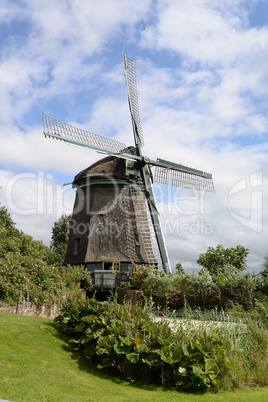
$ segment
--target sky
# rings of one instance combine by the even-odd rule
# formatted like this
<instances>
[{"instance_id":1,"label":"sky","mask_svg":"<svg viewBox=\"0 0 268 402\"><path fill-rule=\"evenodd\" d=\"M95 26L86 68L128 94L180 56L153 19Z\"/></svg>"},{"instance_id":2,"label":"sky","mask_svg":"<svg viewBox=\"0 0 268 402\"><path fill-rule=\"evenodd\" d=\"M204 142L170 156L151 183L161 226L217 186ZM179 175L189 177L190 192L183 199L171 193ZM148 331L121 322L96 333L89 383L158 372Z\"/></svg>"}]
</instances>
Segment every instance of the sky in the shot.
<instances>
[{"instance_id":1,"label":"sky","mask_svg":"<svg viewBox=\"0 0 268 402\"><path fill-rule=\"evenodd\" d=\"M142 153L152 159L161 158L212 173L216 193L205 193L155 185L155 192L168 252L173 270L179 261L188 272L200 269L196 262L200 254L219 244L226 248L235 247L239 244L249 249L247 261L250 270L258 272L268 251L268 94L268 2L264 0L45 0L0 0L0 185L0 203L8 207L18 228L49 246L53 223L64 213L71 213L76 191L63 183L70 183L78 172L100 159L100 153L46 139L43 135L42 112L70 124L133 146L133 138L121 52L137 62L137 79L140 115L145 144Z\"/></svg>"}]
</instances>

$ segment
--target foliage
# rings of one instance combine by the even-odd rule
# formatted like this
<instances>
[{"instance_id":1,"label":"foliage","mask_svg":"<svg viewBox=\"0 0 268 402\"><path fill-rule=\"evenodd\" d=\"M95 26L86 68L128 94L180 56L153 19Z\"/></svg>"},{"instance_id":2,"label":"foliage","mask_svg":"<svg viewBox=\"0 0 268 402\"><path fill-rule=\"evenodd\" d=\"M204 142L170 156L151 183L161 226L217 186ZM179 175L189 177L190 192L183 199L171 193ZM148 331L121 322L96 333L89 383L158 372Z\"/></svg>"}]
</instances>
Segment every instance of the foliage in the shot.
<instances>
[{"instance_id":1,"label":"foliage","mask_svg":"<svg viewBox=\"0 0 268 402\"><path fill-rule=\"evenodd\" d=\"M68 265L68 266L62 268L61 270L61 274L64 282L64 286L67 291L70 290L74 290L80 287L84 290L90 292L92 289L92 278L88 271L86 270L85 269L83 265L79 265L75 266Z\"/></svg>"},{"instance_id":2,"label":"foliage","mask_svg":"<svg viewBox=\"0 0 268 402\"><path fill-rule=\"evenodd\" d=\"M129 286L133 289L140 289L146 297L153 297L155 304L162 307L167 305L171 308L180 309L187 303L192 307L198 307L210 309L215 308L229 308L235 305L240 305L247 310L253 307L256 299L261 299L265 297L264 292L264 282L259 275L253 274L248 271L243 272L235 267L230 265L223 266L217 275L211 275L208 269L204 268L198 273L181 273L170 275L157 271L145 266L136 266L130 276L130 282Z\"/></svg>"},{"instance_id":3,"label":"foliage","mask_svg":"<svg viewBox=\"0 0 268 402\"><path fill-rule=\"evenodd\" d=\"M221 291L221 293L236 303L242 304L244 307L248 308L252 307L256 294L256 290L259 284L260 280L259 276L252 274L249 272L244 273L235 267L230 265L225 265L222 269L214 278L215 284L216 282Z\"/></svg>"},{"instance_id":4,"label":"foliage","mask_svg":"<svg viewBox=\"0 0 268 402\"><path fill-rule=\"evenodd\" d=\"M26 286L29 292L30 301L36 304L51 303L60 303L62 296L67 292L76 290L83 285L87 290L91 290L91 278L83 268L79 266L68 268L62 268L56 265L49 265L43 260L37 257L10 254L5 257L0 259L0 301L14 305L18 304L21 293L21 291L26 300Z\"/></svg>"},{"instance_id":5,"label":"foliage","mask_svg":"<svg viewBox=\"0 0 268 402\"><path fill-rule=\"evenodd\" d=\"M264 269L265 272L266 270L268 274L268 256L267 254L264 258L264 260L262 266Z\"/></svg>"},{"instance_id":6,"label":"foliage","mask_svg":"<svg viewBox=\"0 0 268 402\"><path fill-rule=\"evenodd\" d=\"M13 221L11 217L11 215L5 206L1 206L0 209L0 227L1 227L7 230L9 234L13 233L16 231L14 222Z\"/></svg>"},{"instance_id":7,"label":"foliage","mask_svg":"<svg viewBox=\"0 0 268 402\"><path fill-rule=\"evenodd\" d=\"M260 273L262 280L262 291L268 295L268 256L267 254L264 258L264 260L262 266L263 269Z\"/></svg>"},{"instance_id":8,"label":"foliage","mask_svg":"<svg viewBox=\"0 0 268 402\"><path fill-rule=\"evenodd\" d=\"M225 249L222 245L218 245L215 250L213 247L209 247L206 253L200 254L199 258L196 262L201 266L207 268L212 275L216 275L220 272L223 267L227 265L231 265L241 271L243 271L246 267L246 258L249 252L249 250L240 245L233 248Z\"/></svg>"},{"instance_id":9,"label":"foliage","mask_svg":"<svg viewBox=\"0 0 268 402\"><path fill-rule=\"evenodd\" d=\"M174 289L173 281L174 283L173 277L166 274L159 275L155 275L155 273L150 273L144 280L141 286L141 290L142 290L145 296L153 296L156 301L160 304L166 304L168 300L167 300L169 295Z\"/></svg>"},{"instance_id":10,"label":"foliage","mask_svg":"<svg viewBox=\"0 0 268 402\"><path fill-rule=\"evenodd\" d=\"M79 288L81 281L88 290L91 286L91 279L86 273L82 267L75 267L63 269L60 264L61 258L58 253L43 245L42 242L33 240L32 237L25 234L16 229L10 215L5 207L0 207L0 302L6 302L13 305L17 304L19 300L21 292L25 293L28 286L30 301L38 304L58 302L63 293Z\"/></svg>"},{"instance_id":11,"label":"foliage","mask_svg":"<svg viewBox=\"0 0 268 402\"><path fill-rule=\"evenodd\" d=\"M170 319L165 319L160 322L156 323L147 307L124 305L118 305L115 301L99 302L94 299L88 300L76 300L68 298L60 315L56 320L59 329L68 337L70 346L86 356L100 368L125 379L139 381L184 391L191 391L204 392L210 389L214 392L224 388L231 388L240 384L254 381L263 384L268 383L267 367L268 357L268 347L267 332L253 321L246 323L242 322L234 323L222 322L218 325L212 322L202 321L197 325L193 325L191 320L173 321L174 331L170 327Z\"/></svg>"},{"instance_id":12,"label":"foliage","mask_svg":"<svg viewBox=\"0 0 268 402\"><path fill-rule=\"evenodd\" d=\"M180 262L178 262L175 267L177 275L178 274L185 274L185 271L183 267L182 268L182 263Z\"/></svg>"},{"instance_id":13,"label":"foliage","mask_svg":"<svg viewBox=\"0 0 268 402\"><path fill-rule=\"evenodd\" d=\"M171 306L174 308L177 308L176 303L176 299L180 307L184 306L185 302L192 306L201 306L204 308L212 308L219 305L219 289L217 285L213 280L207 269L203 268L199 274L195 273L185 274L178 274L173 276L173 291L175 292L170 299ZM180 294L180 298L176 298L176 294Z\"/></svg>"},{"instance_id":14,"label":"foliage","mask_svg":"<svg viewBox=\"0 0 268 402\"><path fill-rule=\"evenodd\" d=\"M184 306L185 301L190 302L191 305L198 305L201 303L205 306L206 302L204 298L208 295L212 301L218 305L219 303L219 289L217 285L213 280L208 271L204 267L199 274L193 273L188 274L184 273L175 274L171 276L167 274L161 273L156 274L155 272L151 273L149 272L146 278L142 282L141 286L139 287L143 292L146 297L152 296L154 301L158 305L168 305L173 308L180 308Z\"/></svg>"},{"instance_id":15,"label":"foliage","mask_svg":"<svg viewBox=\"0 0 268 402\"><path fill-rule=\"evenodd\" d=\"M150 274L143 281L141 288L145 296L153 296L154 301L159 305L163 305L163 303L171 307L178 308L182 307L187 300L192 300L192 301L205 303L205 296L209 294L212 299L215 295L216 299L219 297L219 289L217 285L213 280L207 269L202 269L199 274L193 273L188 274L182 273L170 276L166 274L162 274L161 276ZM176 299L176 294L181 296L177 298L177 306L175 301Z\"/></svg>"},{"instance_id":16,"label":"foliage","mask_svg":"<svg viewBox=\"0 0 268 402\"><path fill-rule=\"evenodd\" d=\"M163 272L159 271L152 266L144 265L140 265L132 263L132 269L130 273L129 271L128 278L128 285L131 289L135 289L137 290L141 289L143 282L149 275L160 276L166 275Z\"/></svg>"},{"instance_id":17,"label":"foliage","mask_svg":"<svg viewBox=\"0 0 268 402\"><path fill-rule=\"evenodd\" d=\"M70 224L72 216L71 215L67 215L65 214L60 217L54 224L52 229L51 246L52 250L53 250L60 254L60 255L65 256L67 248L68 238L69 236Z\"/></svg>"},{"instance_id":18,"label":"foliage","mask_svg":"<svg viewBox=\"0 0 268 402\"><path fill-rule=\"evenodd\" d=\"M214 283L212 278L207 269L203 268L199 274L193 273L186 275L178 275L174 276L175 289L181 291L185 296L188 294L201 294L203 295L215 292L218 292L218 286Z\"/></svg>"},{"instance_id":19,"label":"foliage","mask_svg":"<svg viewBox=\"0 0 268 402\"><path fill-rule=\"evenodd\" d=\"M69 343L75 349L80 351L97 364L100 369L105 369L125 379L144 381L169 388L175 388L179 390L203 392L216 384L219 374L219 365L226 366L224 354L215 353L209 342L209 347L194 341L187 343L173 333L166 322L156 323L152 321L148 312L139 306L119 305L113 302L99 302L94 299L72 303L70 299L66 302L61 314L57 319L57 323L70 339ZM218 348L223 349L219 343Z\"/></svg>"}]
</instances>

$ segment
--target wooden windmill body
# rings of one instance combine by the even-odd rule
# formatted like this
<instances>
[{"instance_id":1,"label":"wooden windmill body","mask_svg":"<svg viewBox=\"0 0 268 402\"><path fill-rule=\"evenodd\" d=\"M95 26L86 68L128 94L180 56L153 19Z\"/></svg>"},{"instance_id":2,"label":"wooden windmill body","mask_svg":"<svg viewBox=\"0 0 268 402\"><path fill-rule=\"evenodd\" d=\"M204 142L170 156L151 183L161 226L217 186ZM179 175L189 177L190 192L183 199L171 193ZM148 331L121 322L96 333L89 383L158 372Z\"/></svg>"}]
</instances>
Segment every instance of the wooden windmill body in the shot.
<instances>
[{"instance_id":1,"label":"wooden windmill body","mask_svg":"<svg viewBox=\"0 0 268 402\"><path fill-rule=\"evenodd\" d=\"M108 156L92 165L78 174L74 179L73 186L77 189L70 230L68 246L65 260L65 264L84 264L89 271L93 271L97 269L115 269L128 272L131 268L131 263L157 265L157 261L153 247L150 229L149 218L146 203L146 199L142 182L138 180L139 174L133 166L133 162L113 156Z\"/></svg>"},{"instance_id":2,"label":"wooden windmill body","mask_svg":"<svg viewBox=\"0 0 268 402\"><path fill-rule=\"evenodd\" d=\"M167 272L171 272L170 265L153 192L151 167L155 168L154 177L155 182L186 188L208 191L214 191L211 174L176 163L170 162L159 158L155 161L142 155L143 138L139 113L136 80L136 63L123 54L123 57L135 146L129 147L122 143L74 127L43 114L44 136L68 143L86 147L109 156L95 163L75 176L73 185L77 190L70 231L70 235L65 260L65 264L84 264L89 271L112 269L129 271L132 263L145 264L153 264Z\"/></svg>"}]
</instances>

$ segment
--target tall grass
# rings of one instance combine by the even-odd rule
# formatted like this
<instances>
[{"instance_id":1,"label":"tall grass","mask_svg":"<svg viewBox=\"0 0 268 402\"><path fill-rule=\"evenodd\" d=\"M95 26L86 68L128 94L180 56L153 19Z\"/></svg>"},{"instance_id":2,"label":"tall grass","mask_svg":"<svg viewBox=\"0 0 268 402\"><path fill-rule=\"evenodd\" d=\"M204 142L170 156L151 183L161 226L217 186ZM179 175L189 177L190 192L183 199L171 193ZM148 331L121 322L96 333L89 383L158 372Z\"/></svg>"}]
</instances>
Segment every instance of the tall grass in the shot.
<instances>
[{"instance_id":1,"label":"tall grass","mask_svg":"<svg viewBox=\"0 0 268 402\"><path fill-rule=\"evenodd\" d=\"M249 314L230 314L216 309L204 312L200 310L193 310L187 305L184 310L183 318L179 319L173 314L165 315L164 321L168 322L174 333L182 342L191 344L194 343L200 344L205 349L215 349L215 354L222 353L226 362L225 375L219 376L220 380L217 385L217 389L231 389L245 384L249 385L262 386L268 384L268 336L266 314L261 315L255 310L253 317ZM221 350L216 347L214 345L222 345ZM260 309L265 311L263 304Z\"/></svg>"}]
</instances>

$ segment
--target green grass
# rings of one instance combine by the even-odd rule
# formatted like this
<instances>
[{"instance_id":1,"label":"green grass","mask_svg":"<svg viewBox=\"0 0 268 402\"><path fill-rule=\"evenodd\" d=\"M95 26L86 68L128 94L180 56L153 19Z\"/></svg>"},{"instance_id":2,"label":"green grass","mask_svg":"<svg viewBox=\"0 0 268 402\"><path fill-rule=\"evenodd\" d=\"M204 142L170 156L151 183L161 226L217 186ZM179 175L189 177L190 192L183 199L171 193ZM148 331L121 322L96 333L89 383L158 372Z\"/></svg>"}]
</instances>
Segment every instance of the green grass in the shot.
<instances>
[{"instance_id":1,"label":"green grass","mask_svg":"<svg viewBox=\"0 0 268 402\"><path fill-rule=\"evenodd\" d=\"M166 392L159 388L153 387L141 387L109 377L91 367L85 360L81 359L68 350L63 340L59 339L51 321L47 319L5 314L1 313L0 318L0 398L18 402L23 401L134 401L212 401L216 400L233 401L261 401L268 400L268 388L248 388L232 393L220 393L216 395L188 395L170 391Z\"/></svg>"}]
</instances>

